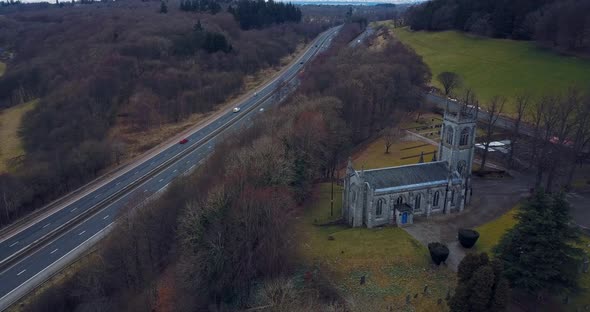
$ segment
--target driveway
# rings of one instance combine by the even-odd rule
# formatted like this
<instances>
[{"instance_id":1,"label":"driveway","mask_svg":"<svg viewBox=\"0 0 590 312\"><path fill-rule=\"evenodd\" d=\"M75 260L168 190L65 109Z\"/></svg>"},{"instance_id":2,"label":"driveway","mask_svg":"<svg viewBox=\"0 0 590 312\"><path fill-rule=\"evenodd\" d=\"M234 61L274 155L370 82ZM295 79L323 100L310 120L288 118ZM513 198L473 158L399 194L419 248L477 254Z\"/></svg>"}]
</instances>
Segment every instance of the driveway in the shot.
<instances>
[{"instance_id":1,"label":"driveway","mask_svg":"<svg viewBox=\"0 0 590 312\"><path fill-rule=\"evenodd\" d=\"M465 250L459 244L457 240L457 232L459 228L473 228L498 218L516 205L519 200L528 196L531 183L529 178L515 174L517 176L493 179L473 177L473 197L471 203L463 212L446 215L439 215L433 216L428 219L422 218L416 218L414 224L404 229L416 239L426 246L431 242L439 241L447 244L450 250L450 255L445 264L456 271L459 263L465 255Z\"/></svg>"}]
</instances>

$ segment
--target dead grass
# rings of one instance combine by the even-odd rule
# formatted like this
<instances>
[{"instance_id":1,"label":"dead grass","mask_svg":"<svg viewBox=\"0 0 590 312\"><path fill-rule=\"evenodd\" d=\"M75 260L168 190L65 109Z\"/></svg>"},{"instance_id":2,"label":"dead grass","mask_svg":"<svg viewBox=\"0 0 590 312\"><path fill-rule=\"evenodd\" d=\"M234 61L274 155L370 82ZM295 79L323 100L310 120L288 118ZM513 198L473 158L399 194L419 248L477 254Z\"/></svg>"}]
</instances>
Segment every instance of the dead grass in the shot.
<instances>
[{"instance_id":1,"label":"dead grass","mask_svg":"<svg viewBox=\"0 0 590 312\"><path fill-rule=\"evenodd\" d=\"M360 170L361 168L368 169L405 165L418 163L421 153L424 152L424 161L427 162L432 161L433 153L437 148L435 146L418 141L400 141L396 142L391 146L388 154L385 153L385 142L383 138L379 138L371 142L361 151L353 157L353 164L355 169Z\"/></svg>"},{"instance_id":2,"label":"dead grass","mask_svg":"<svg viewBox=\"0 0 590 312\"><path fill-rule=\"evenodd\" d=\"M13 171L17 162L13 160L25 154L20 137L19 137L18 133L23 115L34 108L38 101L34 100L26 103L20 104L4 110L0 112L0 173Z\"/></svg>"},{"instance_id":3,"label":"dead grass","mask_svg":"<svg viewBox=\"0 0 590 312\"><path fill-rule=\"evenodd\" d=\"M395 311L448 311L444 299L448 290L454 287L455 274L446 268L432 266L427 249L414 239L401 228L389 227L375 229L351 228L343 225L327 226L315 226L313 222L332 219L341 214L341 187L336 187L334 216L330 216L330 183L317 185L315 200L297 224L301 237L299 251L308 266L318 267L327 274L340 292L348 301L353 311L387 311L390 307ZM366 284L360 285L360 276L366 276ZM406 295L411 296L411 303L406 305ZM423 294L424 286L428 284L428 294ZM437 299L443 299L441 305L437 304ZM335 240L327 240L330 234Z\"/></svg>"}]
</instances>

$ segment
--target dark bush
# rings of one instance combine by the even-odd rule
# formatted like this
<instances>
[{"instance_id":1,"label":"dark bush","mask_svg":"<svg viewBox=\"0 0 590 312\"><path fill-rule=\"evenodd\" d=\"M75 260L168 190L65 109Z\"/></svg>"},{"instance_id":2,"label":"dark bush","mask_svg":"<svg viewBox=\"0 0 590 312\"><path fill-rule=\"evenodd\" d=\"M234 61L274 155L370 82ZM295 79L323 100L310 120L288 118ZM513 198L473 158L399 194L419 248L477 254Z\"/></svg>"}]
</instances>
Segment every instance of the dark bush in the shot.
<instances>
[{"instance_id":1,"label":"dark bush","mask_svg":"<svg viewBox=\"0 0 590 312\"><path fill-rule=\"evenodd\" d=\"M447 259L449 254L449 250L447 246L438 242L434 242L436 243L429 243L428 246L429 251L432 259L435 264L438 265L443 262Z\"/></svg>"},{"instance_id":2,"label":"dark bush","mask_svg":"<svg viewBox=\"0 0 590 312\"><path fill-rule=\"evenodd\" d=\"M458 237L460 242L462 246L466 248L470 248L474 246L479 237L479 233L477 231L470 229L460 229L458 232Z\"/></svg>"}]
</instances>

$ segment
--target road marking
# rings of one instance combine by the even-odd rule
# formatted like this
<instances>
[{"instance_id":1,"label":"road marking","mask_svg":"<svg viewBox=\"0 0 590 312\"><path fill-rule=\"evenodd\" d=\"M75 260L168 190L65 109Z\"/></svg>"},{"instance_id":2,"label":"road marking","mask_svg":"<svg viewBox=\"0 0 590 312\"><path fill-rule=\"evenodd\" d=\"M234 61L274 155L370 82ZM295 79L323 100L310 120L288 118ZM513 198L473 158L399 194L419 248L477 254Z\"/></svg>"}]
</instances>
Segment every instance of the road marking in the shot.
<instances>
[{"instance_id":1,"label":"road marking","mask_svg":"<svg viewBox=\"0 0 590 312\"><path fill-rule=\"evenodd\" d=\"M116 185L117 186L122 182L117 182Z\"/></svg>"},{"instance_id":2,"label":"road marking","mask_svg":"<svg viewBox=\"0 0 590 312\"><path fill-rule=\"evenodd\" d=\"M175 173L176 171L177 173L177 169L176 168L173 172Z\"/></svg>"},{"instance_id":3,"label":"road marking","mask_svg":"<svg viewBox=\"0 0 590 312\"><path fill-rule=\"evenodd\" d=\"M72 209L71 208L70 212L75 212L73 211L77 210L77 207Z\"/></svg>"},{"instance_id":4,"label":"road marking","mask_svg":"<svg viewBox=\"0 0 590 312\"><path fill-rule=\"evenodd\" d=\"M134 175L139 173L139 171L136 171L134 174Z\"/></svg>"},{"instance_id":5,"label":"road marking","mask_svg":"<svg viewBox=\"0 0 590 312\"><path fill-rule=\"evenodd\" d=\"M27 270L25 269L23 270L16 275L19 276Z\"/></svg>"},{"instance_id":6,"label":"road marking","mask_svg":"<svg viewBox=\"0 0 590 312\"><path fill-rule=\"evenodd\" d=\"M99 194L94 197L97 198L102 194Z\"/></svg>"},{"instance_id":7,"label":"road marking","mask_svg":"<svg viewBox=\"0 0 590 312\"><path fill-rule=\"evenodd\" d=\"M105 215L107 216L103 217L103 220L107 219L109 216L110 215Z\"/></svg>"},{"instance_id":8,"label":"road marking","mask_svg":"<svg viewBox=\"0 0 590 312\"><path fill-rule=\"evenodd\" d=\"M86 231L85 230L83 231L78 234L79 236L85 233Z\"/></svg>"},{"instance_id":9,"label":"road marking","mask_svg":"<svg viewBox=\"0 0 590 312\"><path fill-rule=\"evenodd\" d=\"M210 149L213 147L211 146L207 147Z\"/></svg>"},{"instance_id":10,"label":"road marking","mask_svg":"<svg viewBox=\"0 0 590 312\"><path fill-rule=\"evenodd\" d=\"M163 178L159 180L159 182L160 184L163 180Z\"/></svg>"},{"instance_id":11,"label":"road marking","mask_svg":"<svg viewBox=\"0 0 590 312\"><path fill-rule=\"evenodd\" d=\"M45 228L51 224L52 223L49 223L45 225L42 227Z\"/></svg>"},{"instance_id":12,"label":"road marking","mask_svg":"<svg viewBox=\"0 0 590 312\"><path fill-rule=\"evenodd\" d=\"M151 161L150 166L154 164L154 162L152 162Z\"/></svg>"},{"instance_id":13,"label":"road marking","mask_svg":"<svg viewBox=\"0 0 590 312\"><path fill-rule=\"evenodd\" d=\"M186 161L186 164L189 164L190 162L191 161Z\"/></svg>"},{"instance_id":14,"label":"road marking","mask_svg":"<svg viewBox=\"0 0 590 312\"><path fill-rule=\"evenodd\" d=\"M51 254L55 253L58 249L57 248L55 249L49 253Z\"/></svg>"},{"instance_id":15,"label":"road marking","mask_svg":"<svg viewBox=\"0 0 590 312\"><path fill-rule=\"evenodd\" d=\"M144 193L148 191L146 188L144 191Z\"/></svg>"},{"instance_id":16,"label":"road marking","mask_svg":"<svg viewBox=\"0 0 590 312\"><path fill-rule=\"evenodd\" d=\"M189 169L190 172L195 166L196 165L192 165Z\"/></svg>"},{"instance_id":17,"label":"road marking","mask_svg":"<svg viewBox=\"0 0 590 312\"><path fill-rule=\"evenodd\" d=\"M13 247L15 245L19 243L19 241L15 242L8 247Z\"/></svg>"}]
</instances>

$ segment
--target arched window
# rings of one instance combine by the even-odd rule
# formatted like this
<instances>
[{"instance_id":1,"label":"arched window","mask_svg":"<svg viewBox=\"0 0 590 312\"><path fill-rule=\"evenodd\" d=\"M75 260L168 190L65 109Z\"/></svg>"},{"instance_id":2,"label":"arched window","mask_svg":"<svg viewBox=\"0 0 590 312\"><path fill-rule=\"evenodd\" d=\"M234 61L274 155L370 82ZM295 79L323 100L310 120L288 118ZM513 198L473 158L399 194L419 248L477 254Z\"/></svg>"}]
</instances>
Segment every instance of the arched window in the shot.
<instances>
[{"instance_id":1,"label":"arched window","mask_svg":"<svg viewBox=\"0 0 590 312\"><path fill-rule=\"evenodd\" d=\"M352 190L351 198L351 202L353 202L353 204L356 200L356 190L354 187Z\"/></svg>"},{"instance_id":2,"label":"arched window","mask_svg":"<svg viewBox=\"0 0 590 312\"><path fill-rule=\"evenodd\" d=\"M415 204L414 209L416 209L417 210L421 208L421 194L418 194L415 199Z\"/></svg>"},{"instance_id":3,"label":"arched window","mask_svg":"<svg viewBox=\"0 0 590 312\"><path fill-rule=\"evenodd\" d=\"M396 201L396 205L402 205L403 203L403 197L401 196L399 196Z\"/></svg>"},{"instance_id":4,"label":"arched window","mask_svg":"<svg viewBox=\"0 0 590 312\"><path fill-rule=\"evenodd\" d=\"M463 146L468 145L469 133L469 128L463 128L462 132L461 130L460 142L460 146Z\"/></svg>"},{"instance_id":5,"label":"arched window","mask_svg":"<svg viewBox=\"0 0 590 312\"><path fill-rule=\"evenodd\" d=\"M451 196L450 201L451 199L451 205L454 205L455 203L455 190L452 190Z\"/></svg>"},{"instance_id":6,"label":"arched window","mask_svg":"<svg viewBox=\"0 0 590 312\"><path fill-rule=\"evenodd\" d=\"M438 206L440 195L439 191L437 191L434 193L433 200L433 206Z\"/></svg>"},{"instance_id":7,"label":"arched window","mask_svg":"<svg viewBox=\"0 0 590 312\"><path fill-rule=\"evenodd\" d=\"M383 207L385 204L385 200L383 198L379 198L381 199L378 199L376 209L376 214L377 216L381 216L383 212Z\"/></svg>"},{"instance_id":8,"label":"arched window","mask_svg":"<svg viewBox=\"0 0 590 312\"><path fill-rule=\"evenodd\" d=\"M460 175L464 175L463 174L466 168L466 161L462 160L458 162L457 167L457 171Z\"/></svg>"},{"instance_id":9,"label":"arched window","mask_svg":"<svg viewBox=\"0 0 590 312\"><path fill-rule=\"evenodd\" d=\"M454 131L452 127L448 126L446 128L446 143L449 144L453 144L453 139Z\"/></svg>"}]
</instances>

